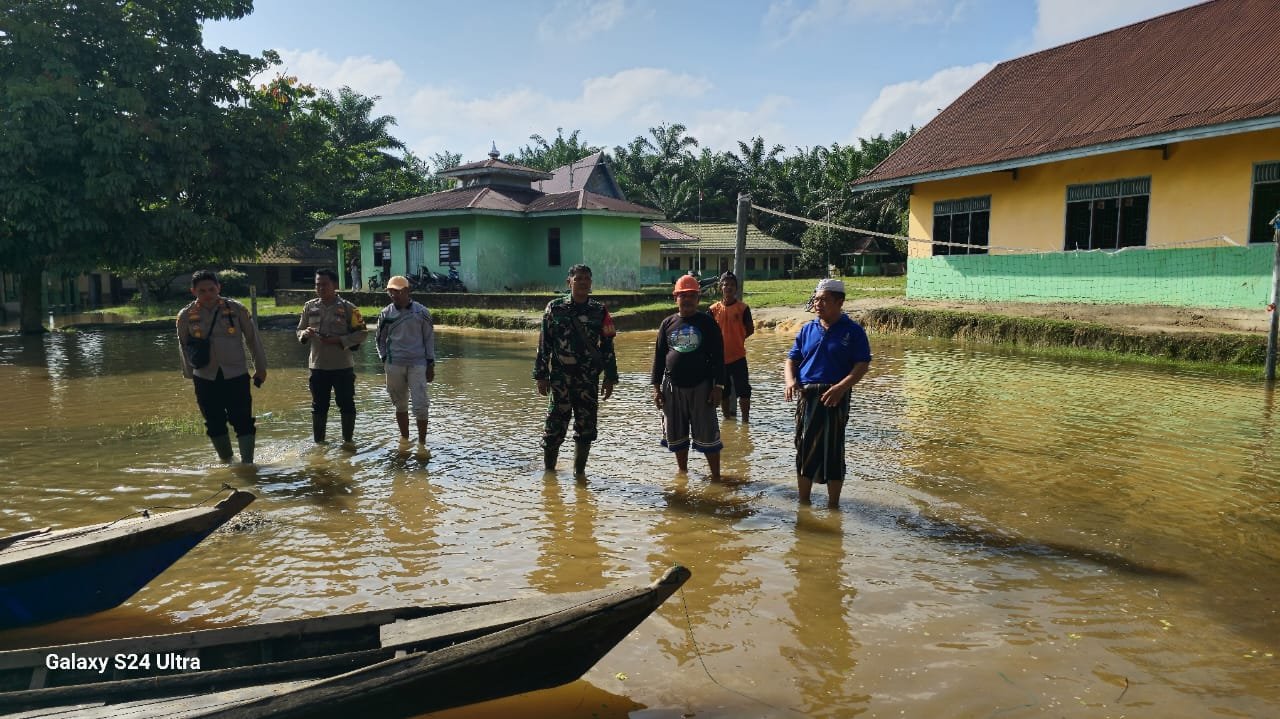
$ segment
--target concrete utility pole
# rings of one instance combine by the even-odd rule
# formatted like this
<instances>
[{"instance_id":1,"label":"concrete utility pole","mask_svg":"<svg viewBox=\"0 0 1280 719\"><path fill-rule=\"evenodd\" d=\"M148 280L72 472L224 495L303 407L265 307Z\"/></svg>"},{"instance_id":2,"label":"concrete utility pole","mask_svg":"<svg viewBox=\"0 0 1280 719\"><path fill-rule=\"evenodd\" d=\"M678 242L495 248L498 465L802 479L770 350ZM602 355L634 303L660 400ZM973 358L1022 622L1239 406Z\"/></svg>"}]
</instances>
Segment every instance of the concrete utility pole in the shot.
<instances>
[{"instance_id":1,"label":"concrete utility pole","mask_svg":"<svg viewBox=\"0 0 1280 719\"><path fill-rule=\"evenodd\" d=\"M1273 228L1273 242L1275 246L1275 257L1273 261L1273 284L1270 296L1270 320L1267 349L1265 364L1265 378L1268 383L1274 382L1276 370L1278 329L1280 329L1280 287L1280 210L1271 221Z\"/></svg>"},{"instance_id":2,"label":"concrete utility pole","mask_svg":"<svg viewBox=\"0 0 1280 719\"><path fill-rule=\"evenodd\" d=\"M734 273L738 279L739 296L743 296L745 283L746 243L748 218L751 202L750 194L739 193L737 202L736 219L736 238L734 264Z\"/></svg>"}]
</instances>

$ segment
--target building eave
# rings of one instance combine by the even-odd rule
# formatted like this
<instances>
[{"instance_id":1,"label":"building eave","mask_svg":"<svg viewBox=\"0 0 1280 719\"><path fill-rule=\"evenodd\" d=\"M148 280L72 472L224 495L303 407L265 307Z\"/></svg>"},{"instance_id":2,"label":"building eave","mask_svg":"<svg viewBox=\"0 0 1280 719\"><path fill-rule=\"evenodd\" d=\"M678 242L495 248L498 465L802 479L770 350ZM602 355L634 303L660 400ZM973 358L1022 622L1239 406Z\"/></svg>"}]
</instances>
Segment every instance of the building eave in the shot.
<instances>
[{"instance_id":1,"label":"building eave","mask_svg":"<svg viewBox=\"0 0 1280 719\"><path fill-rule=\"evenodd\" d=\"M662 220L664 216L647 213L630 212L602 209L565 209L561 210L533 211L526 214L531 217L548 217L578 215L602 216L628 218L635 218L641 220Z\"/></svg>"},{"instance_id":2,"label":"building eave","mask_svg":"<svg viewBox=\"0 0 1280 719\"><path fill-rule=\"evenodd\" d=\"M1270 116L1217 125L1193 128L1060 151L984 164L916 174L902 177L864 183L851 182L851 189L856 192L863 192L900 187L907 185L973 176L987 173L1013 170L1023 167L1048 164L1132 150L1149 149L1180 142L1213 138L1280 128L1280 116Z\"/></svg>"}]
</instances>

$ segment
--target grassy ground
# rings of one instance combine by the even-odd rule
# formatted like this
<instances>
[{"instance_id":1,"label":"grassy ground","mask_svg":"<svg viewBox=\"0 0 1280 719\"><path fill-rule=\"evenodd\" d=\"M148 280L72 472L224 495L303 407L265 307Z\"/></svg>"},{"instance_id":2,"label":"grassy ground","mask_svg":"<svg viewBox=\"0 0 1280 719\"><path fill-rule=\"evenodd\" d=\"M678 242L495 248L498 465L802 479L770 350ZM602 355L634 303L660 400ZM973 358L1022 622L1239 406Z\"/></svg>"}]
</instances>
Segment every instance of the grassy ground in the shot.
<instances>
[{"instance_id":1,"label":"grassy ground","mask_svg":"<svg viewBox=\"0 0 1280 719\"><path fill-rule=\"evenodd\" d=\"M793 307L805 305L816 284L816 279L796 280L753 280L746 283L745 300L754 308L789 306ZM531 317L537 317L539 313L514 310L447 309L435 308L433 313L441 324L473 325L479 323L485 326L520 327ZM905 277L845 277L847 299L905 297ZM139 321L171 318L189 302L190 298L179 298L146 305L130 304L109 308L101 311ZM258 317L265 318L300 315L301 305L277 305L274 297L260 297L257 305ZM665 298L660 301L616 311L615 316L622 317L672 310L675 301ZM359 307L363 315L374 318L383 305ZM251 303L249 297L235 297L247 306ZM707 306L718 298L710 296L703 301ZM615 292L605 287L597 287L598 292ZM653 288L665 294L670 288Z\"/></svg>"},{"instance_id":2,"label":"grassy ground","mask_svg":"<svg viewBox=\"0 0 1280 719\"><path fill-rule=\"evenodd\" d=\"M743 298L754 310L775 307L802 307L813 294L817 279L798 279L793 280L753 280L745 283L746 291ZM893 277L851 277L843 278L846 288L846 301L868 298L905 298L905 276ZM674 300L665 300L618 311L614 314L622 316L628 314L674 308ZM718 299L718 295L704 298L704 305L709 305Z\"/></svg>"}]
</instances>

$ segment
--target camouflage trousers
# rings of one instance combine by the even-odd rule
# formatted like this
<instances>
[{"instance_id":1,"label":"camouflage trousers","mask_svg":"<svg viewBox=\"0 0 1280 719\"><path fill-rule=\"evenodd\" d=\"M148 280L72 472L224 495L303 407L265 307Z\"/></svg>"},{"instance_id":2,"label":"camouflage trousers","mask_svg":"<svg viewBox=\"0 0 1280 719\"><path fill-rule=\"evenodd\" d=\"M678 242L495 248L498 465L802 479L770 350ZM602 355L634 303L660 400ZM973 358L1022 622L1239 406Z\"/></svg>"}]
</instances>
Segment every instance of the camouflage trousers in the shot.
<instances>
[{"instance_id":1,"label":"camouflage trousers","mask_svg":"<svg viewBox=\"0 0 1280 719\"><path fill-rule=\"evenodd\" d=\"M542 446L546 448L558 448L565 439L571 415L574 423L574 441L590 443L596 439L599 383L599 373L554 373L550 380L549 399Z\"/></svg>"}]
</instances>

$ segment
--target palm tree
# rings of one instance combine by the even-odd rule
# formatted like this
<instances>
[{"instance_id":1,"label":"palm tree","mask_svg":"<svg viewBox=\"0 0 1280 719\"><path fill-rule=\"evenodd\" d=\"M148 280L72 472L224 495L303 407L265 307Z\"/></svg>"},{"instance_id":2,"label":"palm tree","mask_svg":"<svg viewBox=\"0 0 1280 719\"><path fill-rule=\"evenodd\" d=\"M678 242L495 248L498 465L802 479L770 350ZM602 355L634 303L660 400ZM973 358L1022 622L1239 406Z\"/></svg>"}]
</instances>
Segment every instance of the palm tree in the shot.
<instances>
[{"instance_id":1,"label":"palm tree","mask_svg":"<svg viewBox=\"0 0 1280 719\"><path fill-rule=\"evenodd\" d=\"M320 90L320 98L315 103L315 109L328 128L329 140L336 148L361 148L381 152L393 163L401 163L400 158L390 153L394 151L404 151L406 147L403 142L391 135L389 129L396 124L396 119L391 115L372 116L374 106L381 98L377 96L365 96L344 85L336 96L328 90Z\"/></svg>"}]
</instances>

